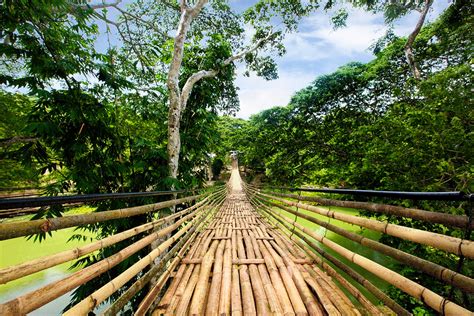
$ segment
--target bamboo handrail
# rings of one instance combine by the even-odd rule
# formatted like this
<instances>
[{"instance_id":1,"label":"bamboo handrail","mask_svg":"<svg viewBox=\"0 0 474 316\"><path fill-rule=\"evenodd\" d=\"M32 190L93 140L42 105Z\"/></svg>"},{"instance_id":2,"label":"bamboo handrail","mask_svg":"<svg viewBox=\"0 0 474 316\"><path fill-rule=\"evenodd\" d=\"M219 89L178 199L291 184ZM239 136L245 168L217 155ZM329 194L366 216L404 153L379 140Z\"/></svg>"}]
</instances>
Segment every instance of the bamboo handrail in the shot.
<instances>
[{"instance_id":1,"label":"bamboo handrail","mask_svg":"<svg viewBox=\"0 0 474 316\"><path fill-rule=\"evenodd\" d=\"M26 314L40 307L75 288L80 285L107 271L154 241L162 237L167 235L177 228L185 221L192 217L196 216L203 206L184 217L176 223L151 234L134 243L111 256L100 261L92 265L74 273L61 280L49 284L38 289L18 297L3 304L0 304L0 314Z\"/></svg>"},{"instance_id":2,"label":"bamboo handrail","mask_svg":"<svg viewBox=\"0 0 474 316\"><path fill-rule=\"evenodd\" d=\"M203 194L161 202L153 204L122 209L99 212L85 214L35 220L19 222L5 223L0 224L0 240L4 240L44 232L48 232L76 226L89 224L116 219L130 217L143 214L198 199L204 196L206 196Z\"/></svg>"},{"instance_id":3,"label":"bamboo handrail","mask_svg":"<svg viewBox=\"0 0 474 316\"><path fill-rule=\"evenodd\" d=\"M304 233L320 242L335 251L342 256L398 288L408 294L418 299L438 312L448 315L465 315L472 314L470 311L454 303L411 280L375 262L349 250L328 239L313 232L285 216L277 215L273 213L271 215L277 218L277 216L281 219L289 223Z\"/></svg>"},{"instance_id":4,"label":"bamboo handrail","mask_svg":"<svg viewBox=\"0 0 474 316\"><path fill-rule=\"evenodd\" d=\"M441 224L452 227L465 228L469 225L469 220L468 216L462 215L458 215L429 211L418 209L392 205L364 202L340 200L329 199L316 196L310 196L281 193L271 191L266 193L281 197L285 197L305 201L317 202L322 205L326 205L344 207L359 209L386 214L400 216L424 221L428 222ZM469 226L474 229L474 221Z\"/></svg>"},{"instance_id":5,"label":"bamboo handrail","mask_svg":"<svg viewBox=\"0 0 474 316\"><path fill-rule=\"evenodd\" d=\"M339 281L341 285L359 301L370 313L375 314L379 312L367 298L355 287L330 266L313 253L317 252L323 257L330 261L337 267L348 274L353 280L357 282L381 301L389 308L393 310L398 315L403 315L407 316L411 314L365 278L354 270L326 252L313 242L297 231L292 229L292 226L284 222L274 218L278 226L288 229L291 233L288 233L282 230L291 240L295 242L307 252L326 272ZM271 214L267 211L272 211L270 208L263 204L258 200L252 200L259 203L255 205L256 209L264 212L263 215L268 219L272 218ZM305 241L311 248L310 248L297 239L294 238L295 235Z\"/></svg>"},{"instance_id":6,"label":"bamboo handrail","mask_svg":"<svg viewBox=\"0 0 474 316\"><path fill-rule=\"evenodd\" d=\"M180 261L182 261L184 254L189 246L189 245L183 247L173 261L161 275L157 281L155 285L147 294L141 302L138 307L135 313L135 316L145 315L152 305L156 297L168 279L171 273L176 267ZM195 226L190 230L192 231L199 230L202 227L207 227L208 223L215 215L215 211L204 221L197 226ZM212 207L217 211L221 205L223 201L217 202L217 206ZM114 314L110 314L109 316L116 315ZM197 231L194 236L199 232Z\"/></svg>"},{"instance_id":7,"label":"bamboo handrail","mask_svg":"<svg viewBox=\"0 0 474 316\"><path fill-rule=\"evenodd\" d=\"M178 257L182 258L182 252L186 250L189 245L194 239L196 236L198 228L205 224L201 223L192 227L166 255L159 263L155 265L144 275L132 285L116 300L101 315L110 316L117 315L124 306L128 303L130 299L155 277L164 267L167 262L172 259L173 256L176 252ZM224 199L222 197L221 200L211 202L208 208L218 208Z\"/></svg>"},{"instance_id":8,"label":"bamboo handrail","mask_svg":"<svg viewBox=\"0 0 474 316\"><path fill-rule=\"evenodd\" d=\"M79 315L86 315L97 306L104 301L124 285L137 274L153 262L155 258L159 256L165 250L175 242L207 213L204 213L197 217L176 233L150 252L150 253L135 263L130 267L112 280L71 308L62 315L66 316ZM180 225L184 222L182 219Z\"/></svg>"},{"instance_id":9,"label":"bamboo handrail","mask_svg":"<svg viewBox=\"0 0 474 316\"><path fill-rule=\"evenodd\" d=\"M266 194L257 191L253 191L260 195L281 202L288 205L297 207L328 217L367 228L373 230L404 239L426 245L449 252L453 253L459 256L462 255L472 259L474 258L474 241L457 238L413 228L382 222L377 220L350 215L326 209L297 202L290 201Z\"/></svg>"},{"instance_id":10,"label":"bamboo handrail","mask_svg":"<svg viewBox=\"0 0 474 316\"><path fill-rule=\"evenodd\" d=\"M357 234L348 231L344 229L300 212L299 213L289 208L273 202L266 200L266 202L285 211L298 216L347 238L367 247L389 256L400 262L420 270L440 280L457 287L467 292L474 292L474 279L471 278L432 262L407 253L389 246Z\"/></svg>"},{"instance_id":11,"label":"bamboo handrail","mask_svg":"<svg viewBox=\"0 0 474 316\"><path fill-rule=\"evenodd\" d=\"M36 259L17 265L1 269L0 270L0 284L3 284L54 266L80 257L95 251L112 245L129 238L138 234L156 227L162 224L171 222L176 218L188 213L200 206L214 195L210 195L200 202L182 211L146 224L141 225L120 233L116 234L86 245L84 246L64 251L51 255Z\"/></svg>"}]
</instances>

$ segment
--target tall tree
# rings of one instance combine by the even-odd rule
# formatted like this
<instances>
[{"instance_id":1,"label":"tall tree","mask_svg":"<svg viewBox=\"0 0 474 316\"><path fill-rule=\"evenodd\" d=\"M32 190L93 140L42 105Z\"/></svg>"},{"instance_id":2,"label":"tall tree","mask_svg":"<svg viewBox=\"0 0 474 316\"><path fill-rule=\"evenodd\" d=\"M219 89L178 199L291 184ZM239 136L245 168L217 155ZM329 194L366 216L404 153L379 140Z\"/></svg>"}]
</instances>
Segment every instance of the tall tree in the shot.
<instances>
[{"instance_id":1,"label":"tall tree","mask_svg":"<svg viewBox=\"0 0 474 316\"><path fill-rule=\"evenodd\" d=\"M230 53L220 57L211 68L201 69L191 74L183 80L184 84L180 85L180 75L185 49L185 44L191 25L197 18L208 2L207 0L199 0L192 4L185 0L181 0L180 5L180 18L174 42L173 52L168 75L167 83L169 95L168 136L168 148L169 170L171 178L177 178L180 151L181 147L180 138L180 126L181 116L186 107L194 86L202 79L211 78L216 76L237 61L243 60L247 63L247 67L268 79L276 77L275 64L269 56L257 57L264 50L271 51L273 47L277 47L277 52L281 54L284 49L281 43L283 31L272 28L270 19L279 13L285 12L283 16L283 21L287 32L295 27L296 20L310 11L311 5L305 6L298 1L290 1L284 4L278 4L271 2L261 1L247 10L243 16L242 23L247 23L256 29L250 44L244 45L243 40L221 39L221 45L227 45ZM223 1L215 1L214 10L230 10L229 6L225 5ZM240 29L237 35L241 36L244 29ZM210 33L207 38L212 38L215 34ZM261 24L261 20L268 22ZM241 49L235 53L236 48Z\"/></svg>"}]
</instances>

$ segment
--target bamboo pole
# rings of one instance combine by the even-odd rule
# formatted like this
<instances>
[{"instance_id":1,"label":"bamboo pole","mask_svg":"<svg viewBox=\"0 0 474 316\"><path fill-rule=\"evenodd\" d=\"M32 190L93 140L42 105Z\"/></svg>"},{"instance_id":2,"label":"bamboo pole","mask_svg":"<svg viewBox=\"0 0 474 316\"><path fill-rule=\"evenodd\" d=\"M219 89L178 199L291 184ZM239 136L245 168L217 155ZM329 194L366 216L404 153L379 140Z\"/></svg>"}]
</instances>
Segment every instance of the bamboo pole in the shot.
<instances>
[{"instance_id":1,"label":"bamboo pole","mask_svg":"<svg viewBox=\"0 0 474 316\"><path fill-rule=\"evenodd\" d=\"M310 275L304 276L300 268L300 266L295 263L304 260L304 259L297 260L298 257L303 258L307 257L301 252L286 238L277 231L274 230L269 232L275 240L270 242L282 257L299 290L302 295L306 299L305 303L310 314L318 313L319 314L323 314L325 308L327 313L331 314L334 312L338 313L336 308L326 302L330 302L329 301L324 292L316 292L316 293L320 299L319 303L314 297L306 284L311 285L315 289L316 280L312 279ZM323 303L322 307L320 303Z\"/></svg>"},{"instance_id":2,"label":"bamboo pole","mask_svg":"<svg viewBox=\"0 0 474 316\"><path fill-rule=\"evenodd\" d=\"M142 289L148 284L153 277L160 273L160 278L158 279L154 288L159 288L167 281L169 276L179 262L183 253L186 251L190 244L194 241L196 234L195 230L191 229L167 254L160 263L156 265L130 287L129 287L125 293L102 313L102 315L111 316L119 314L123 307L128 304L131 299ZM171 264L163 271L166 263L171 260L172 260ZM179 253L173 258L173 255L177 252ZM143 299L140 304L143 304Z\"/></svg>"},{"instance_id":3,"label":"bamboo pole","mask_svg":"<svg viewBox=\"0 0 474 316\"><path fill-rule=\"evenodd\" d=\"M196 223L196 218L184 227L178 230L178 232L159 245L158 247L152 250L149 254L138 261L118 276L87 297L64 313L65 316L80 315L85 315L87 314L125 284L147 266L154 262L154 259L164 252L166 249L174 243L187 231ZM185 221L180 221L179 226Z\"/></svg>"},{"instance_id":4,"label":"bamboo pole","mask_svg":"<svg viewBox=\"0 0 474 316\"><path fill-rule=\"evenodd\" d=\"M222 278L220 291L219 310L218 308L219 315L229 315L230 313L231 298L232 274L232 263L231 244L231 240L225 240L225 247L223 255L223 261Z\"/></svg>"},{"instance_id":5,"label":"bamboo pole","mask_svg":"<svg viewBox=\"0 0 474 316\"><path fill-rule=\"evenodd\" d=\"M302 298L307 310L309 315L316 315L320 316L324 315L324 312L314 298L304 279L299 270L293 262L293 261L288 259L288 254L283 251L273 240L269 242L273 247L277 253L279 253L284 263L287 267L287 269L293 280Z\"/></svg>"},{"instance_id":6,"label":"bamboo pole","mask_svg":"<svg viewBox=\"0 0 474 316\"><path fill-rule=\"evenodd\" d=\"M299 294L298 288L289 273L286 266L283 261L270 244L268 240L263 240L262 242L266 248L266 249L272 257L277 267L283 281L292 305L294 310L297 315L306 315L308 314L303 300Z\"/></svg>"},{"instance_id":7,"label":"bamboo pole","mask_svg":"<svg viewBox=\"0 0 474 316\"><path fill-rule=\"evenodd\" d=\"M397 313L397 315L412 315L371 283L358 273L328 253L323 250L315 243L311 240L307 238L297 230L293 230L292 226L274 216L271 212L272 210L261 203L259 209L260 209L277 221L277 225L281 225L293 233L293 235L289 235L289 233L284 232L293 241L305 250L311 257L314 260L332 276L338 280L351 294L355 298L361 303L363 307L367 309L370 313L376 315L381 313L356 287L355 287L344 278L334 269L313 253L315 251L346 273L353 279L364 287L375 296L379 299L387 306ZM310 248L294 237L295 235L302 239Z\"/></svg>"},{"instance_id":8,"label":"bamboo pole","mask_svg":"<svg viewBox=\"0 0 474 316\"><path fill-rule=\"evenodd\" d=\"M474 242L472 241L448 236L421 230L383 222L376 220L345 214L330 210L322 209L324 208L309 205L298 202L294 202L283 199L262 193L257 193L261 196L278 201L291 206L295 206L324 216L360 226L400 238L426 245L449 252L453 253L459 256L462 255L474 260Z\"/></svg>"},{"instance_id":9,"label":"bamboo pole","mask_svg":"<svg viewBox=\"0 0 474 316\"><path fill-rule=\"evenodd\" d=\"M391 215L400 216L428 222L441 224L452 227L465 228L469 225L469 217L462 215L457 215L411 208L407 208L393 205L364 202L338 200L323 198L316 196L310 196L281 193L271 191L267 193L272 195L305 201L309 201L318 203L322 205L343 207L366 210ZM469 227L474 228L474 221Z\"/></svg>"},{"instance_id":10,"label":"bamboo pole","mask_svg":"<svg viewBox=\"0 0 474 316\"><path fill-rule=\"evenodd\" d=\"M185 287L185 289L174 313L176 315L182 315L182 316L186 315L189 308L189 302L191 301L194 290L199 278L199 276L201 267L200 263L195 265L191 264L190 266L193 270L192 274ZM197 251L199 257L203 256L207 251L212 241L212 237L215 236L215 231L211 230L205 241L201 243L200 247ZM167 312L168 314L170 310L168 308Z\"/></svg>"},{"instance_id":11,"label":"bamboo pole","mask_svg":"<svg viewBox=\"0 0 474 316\"><path fill-rule=\"evenodd\" d=\"M48 232L76 226L96 223L116 219L130 217L156 211L157 210L170 207L179 204L195 200L204 196L203 194L183 198L166 201L153 204L128 208L108 211L52 218L18 222L4 223L0 224L0 240L4 240L44 232Z\"/></svg>"},{"instance_id":12,"label":"bamboo pole","mask_svg":"<svg viewBox=\"0 0 474 316\"><path fill-rule=\"evenodd\" d=\"M194 269L194 265L181 264L180 268L178 269L178 273L174 279L170 287L158 304L157 309L153 313L153 315L174 314L174 313L185 290L187 280L191 277L192 272ZM205 229L204 232L200 232L196 239L196 241L185 258L191 258L197 254L199 256L199 251L201 246L204 239L208 238L210 231ZM210 224L206 224L207 227Z\"/></svg>"},{"instance_id":13,"label":"bamboo pole","mask_svg":"<svg viewBox=\"0 0 474 316\"><path fill-rule=\"evenodd\" d=\"M171 273L182 259L182 256L187 249L181 249L180 253L175 259L171 265L167 268L166 272L161 275L157 283L147 294L140 304L136 312L135 311L135 316L144 316L152 305L156 297L163 287L165 283L168 279ZM214 216L215 212L214 211L210 214L209 218L199 225L199 227L206 227L208 220ZM197 225L195 225L190 229L195 229Z\"/></svg>"},{"instance_id":14,"label":"bamboo pole","mask_svg":"<svg viewBox=\"0 0 474 316\"><path fill-rule=\"evenodd\" d=\"M203 311L205 310L206 304L205 300L209 285L209 278L211 271L214 256L220 241L214 240L211 244L209 249L204 256L201 264L200 271L196 286L194 292L189 311L189 315L203 315Z\"/></svg>"},{"instance_id":15,"label":"bamboo pole","mask_svg":"<svg viewBox=\"0 0 474 316\"><path fill-rule=\"evenodd\" d=\"M49 284L38 289L18 297L5 303L0 305L0 314L25 314L34 310L53 300L80 285L107 271L141 249L148 245L155 240L170 233L186 220L196 215L197 209L193 213L189 214L179 221L172 225L146 236L140 240L111 256L100 261L92 265L74 273L63 279Z\"/></svg>"},{"instance_id":16,"label":"bamboo pole","mask_svg":"<svg viewBox=\"0 0 474 316\"><path fill-rule=\"evenodd\" d=\"M259 264L258 268L262 281L265 292L267 297L270 310L273 315L283 315L283 310L279 302L279 299L277 293L272 284L270 276L265 264ZM251 241L253 245L253 249L255 253L256 258L261 259L265 262L259 248L256 237L252 231L251 234Z\"/></svg>"},{"instance_id":17,"label":"bamboo pole","mask_svg":"<svg viewBox=\"0 0 474 316\"><path fill-rule=\"evenodd\" d=\"M284 315L294 315L293 305L291 301L288 293L282 279L277 266L271 254L269 253L262 240L258 240L257 242L260 251L265 261L270 277L272 283L278 297Z\"/></svg>"},{"instance_id":18,"label":"bamboo pole","mask_svg":"<svg viewBox=\"0 0 474 316\"><path fill-rule=\"evenodd\" d=\"M208 201L209 197L206 197L204 200L182 211L146 224L138 226L128 230L105 238L87 245L40 258L36 259L17 265L11 266L6 268L0 269L0 284L4 284L11 281L46 269L71 260L76 259L95 251L115 244L138 234L157 227L162 224L171 222L175 219L190 212Z\"/></svg>"},{"instance_id":19,"label":"bamboo pole","mask_svg":"<svg viewBox=\"0 0 474 316\"><path fill-rule=\"evenodd\" d=\"M343 315L339 311L333 304L328 296L328 294L312 277L304 268L298 267L302 276L306 282L314 291L318 296L321 303L328 315L341 316ZM343 306L344 315L352 315L352 310L347 309Z\"/></svg>"},{"instance_id":20,"label":"bamboo pole","mask_svg":"<svg viewBox=\"0 0 474 316\"><path fill-rule=\"evenodd\" d=\"M220 240L219 244L216 251L216 257L213 269L212 276L212 280L209 291L209 297L207 303L206 311L205 315L219 315L219 310L220 294L222 281L223 271L224 253L226 242L226 240Z\"/></svg>"},{"instance_id":21,"label":"bamboo pole","mask_svg":"<svg viewBox=\"0 0 474 316\"><path fill-rule=\"evenodd\" d=\"M324 302L325 308L330 315L329 306L336 308L342 315L349 315L360 316L360 313L348 298L334 283L329 276L322 274L324 273L319 274L314 271L319 269L306 264L304 266L300 266L300 270L302 271L305 280L309 280L308 275L312 277L316 282L312 285L321 300L321 301L329 299L329 301ZM318 294L323 292L323 295Z\"/></svg>"},{"instance_id":22,"label":"bamboo pole","mask_svg":"<svg viewBox=\"0 0 474 316\"><path fill-rule=\"evenodd\" d=\"M239 272L241 288L242 293L243 313L246 315L255 315L256 311L255 302L253 294L252 285L249 274L247 265L243 265L239 267ZM239 229L237 232L237 247L238 255L239 259L246 259L246 255L242 240L242 233Z\"/></svg>"},{"instance_id":23,"label":"bamboo pole","mask_svg":"<svg viewBox=\"0 0 474 316\"><path fill-rule=\"evenodd\" d=\"M178 271L182 272L181 271L181 267L185 267L183 272L178 274L175 279L176 283L172 285L171 290L167 291L167 292L159 303L158 309L153 312L153 315L170 314L175 314L175 311L186 288L187 283L190 278L195 266L196 265L182 265ZM206 234L198 236L198 237L198 241L188 255L188 257L196 253L199 247L202 240L203 239L199 237L207 236L208 232L204 233Z\"/></svg>"},{"instance_id":24,"label":"bamboo pole","mask_svg":"<svg viewBox=\"0 0 474 316\"><path fill-rule=\"evenodd\" d=\"M115 301L102 315L110 316L115 315L128 303L131 298L147 284L149 283L152 278L162 270L167 262L172 259L172 256L177 252L177 258L181 259L184 253L195 238L197 233L197 229L201 226L194 225L180 240L166 255L160 263L154 266L142 277L138 280L123 293L120 298ZM157 285L153 288L158 288L162 282L157 282ZM211 208L215 208L214 202L208 207ZM161 280L165 276L166 272L160 277ZM140 305L142 305L146 298L145 297ZM172 271L169 267L166 271ZM162 281L166 282L167 278ZM147 296L151 294L148 292Z\"/></svg>"},{"instance_id":25,"label":"bamboo pole","mask_svg":"<svg viewBox=\"0 0 474 316\"><path fill-rule=\"evenodd\" d=\"M304 233L324 244L344 257L354 263L358 265L382 279L393 285L406 293L418 299L437 311L447 315L467 315L472 314L472 312L442 297L428 289L393 271L375 262L357 254L335 243L330 240L311 231L299 224L284 216L278 216L283 220L293 225Z\"/></svg>"},{"instance_id":26,"label":"bamboo pole","mask_svg":"<svg viewBox=\"0 0 474 316\"><path fill-rule=\"evenodd\" d=\"M345 303L346 301L348 307L343 314L346 315L354 313L354 314L358 315L360 314L347 297L332 281L327 275L323 275L322 272L315 278L315 282L321 282L322 279L325 283L322 287L327 288L328 285L332 289L330 297L332 301L335 295L339 296ZM311 259L314 263L322 264L323 263L319 257L314 257L313 259L314 254L305 252L303 249L305 249L301 243L292 244L289 240L296 241L291 238L294 237L287 232L273 230L271 233L273 235L284 234L287 238L280 237L276 240L280 240L286 245L288 250L293 249L294 252L298 254L299 257L304 258L308 255L313 258ZM315 271L319 271L314 264L310 265L306 262L301 262L304 266L309 268L314 267ZM334 271L339 278L343 278L341 276ZM308 282L309 278L308 280L305 276L304 280ZM297 244L301 249L296 247ZM316 273L312 269L311 272ZM294 262L295 262L299 259L295 259ZM270 225L267 222L266 225ZM319 291L317 294L320 295ZM347 282L344 278L343 280ZM336 304L340 305L339 303Z\"/></svg>"},{"instance_id":27,"label":"bamboo pole","mask_svg":"<svg viewBox=\"0 0 474 316\"><path fill-rule=\"evenodd\" d=\"M270 305L266 295L261 277L258 269L256 264L250 264L248 267L250 276L257 309L258 315L269 315L270 312L269 307ZM243 232L243 237L247 251L247 259L255 259L255 254L248 230Z\"/></svg>"},{"instance_id":28,"label":"bamboo pole","mask_svg":"<svg viewBox=\"0 0 474 316\"><path fill-rule=\"evenodd\" d=\"M189 301L191 300L194 289L197 282L199 278L200 269L200 265L195 265L193 271L184 291L183 296L182 296L175 313L176 316L183 316L188 315L187 311L189 307Z\"/></svg>"},{"instance_id":29,"label":"bamboo pole","mask_svg":"<svg viewBox=\"0 0 474 316\"><path fill-rule=\"evenodd\" d=\"M344 229L318 219L312 216L297 212L289 208L267 200L268 203L290 213L314 223L362 245L391 257L400 262L413 267L449 284L453 285L467 292L474 292L474 279L468 277L444 267L394 248L383 244L365 237L348 231Z\"/></svg>"},{"instance_id":30,"label":"bamboo pole","mask_svg":"<svg viewBox=\"0 0 474 316\"><path fill-rule=\"evenodd\" d=\"M243 310L242 305L242 300L240 283L239 272L238 266L233 264L232 267L232 280L231 297L232 295L231 302L231 315L242 315ZM232 258L237 260L237 231L233 229L232 234L232 240L231 238L232 246Z\"/></svg>"}]
</instances>

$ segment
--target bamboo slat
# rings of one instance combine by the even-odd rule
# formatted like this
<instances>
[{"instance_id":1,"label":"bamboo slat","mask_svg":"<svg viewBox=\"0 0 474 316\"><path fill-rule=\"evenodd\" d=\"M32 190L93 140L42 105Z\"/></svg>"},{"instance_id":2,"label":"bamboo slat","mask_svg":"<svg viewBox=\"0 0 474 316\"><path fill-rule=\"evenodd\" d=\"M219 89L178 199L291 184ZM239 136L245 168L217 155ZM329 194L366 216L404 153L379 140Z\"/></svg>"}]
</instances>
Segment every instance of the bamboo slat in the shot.
<instances>
[{"instance_id":1,"label":"bamboo slat","mask_svg":"<svg viewBox=\"0 0 474 316\"><path fill-rule=\"evenodd\" d=\"M102 314L109 316L118 314L119 312L137 292L141 290L144 286L150 282L152 278L160 272L160 277L156 283L141 302L136 314L140 315L144 315L153 303L153 301L160 290L164 285L186 251L195 238L198 230L201 226L206 225L207 218L202 224L193 225L183 238L176 244L173 247L160 262L159 264L155 265L142 277L138 280L116 301ZM161 271L167 262L177 253L176 257L163 273ZM215 204L221 203L219 201L211 203L207 208L211 209L215 208Z\"/></svg>"},{"instance_id":2,"label":"bamboo slat","mask_svg":"<svg viewBox=\"0 0 474 316\"><path fill-rule=\"evenodd\" d=\"M173 261L163 274L160 277L156 284L147 294L140 304L134 315L140 316L144 316L152 305L156 297L163 287L165 283L168 279L172 272L177 266L185 251L185 249L181 249L180 254ZM197 226L201 227L205 227L209 220L209 216L204 222L200 224L194 225L192 229L196 228ZM210 213L210 218L214 217L214 212Z\"/></svg>"},{"instance_id":3,"label":"bamboo slat","mask_svg":"<svg viewBox=\"0 0 474 316\"><path fill-rule=\"evenodd\" d=\"M269 234L269 224L256 212L243 192L239 177L236 181L231 180L232 185L229 189L230 193L211 224L195 240L196 252L181 261L176 273L176 281L172 282L153 314L178 315L190 314L195 315L240 315L244 314L263 315L267 314L284 315L323 315L337 311L333 304L327 297L327 291L322 290L315 277L306 271L304 276L300 268L304 266L316 267L314 260L282 234L273 231ZM346 310L355 311L354 306L344 301ZM324 306L319 299L323 294L326 300ZM233 179L238 176L238 172L233 172ZM310 289L308 282L314 285ZM317 293L318 286L321 293Z\"/></svg>"}]
</instances>

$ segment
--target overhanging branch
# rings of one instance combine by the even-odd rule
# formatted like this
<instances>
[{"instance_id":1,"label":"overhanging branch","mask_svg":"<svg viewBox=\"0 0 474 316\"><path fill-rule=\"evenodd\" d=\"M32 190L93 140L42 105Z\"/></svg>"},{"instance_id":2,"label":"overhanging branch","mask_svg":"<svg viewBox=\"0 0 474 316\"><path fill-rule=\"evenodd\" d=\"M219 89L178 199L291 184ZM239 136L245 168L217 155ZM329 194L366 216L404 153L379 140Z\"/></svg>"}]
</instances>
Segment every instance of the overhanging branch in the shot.
<instances>
[{"instance_id":1,"label":"overhanging branch","mask_svg":"<svg viewBox=\"0 0 474 316\"><path fill-rule=\"evenodd\" d=\"M215 69L213 70L202 70L195 73L188 78L182 90L180 100L184 111L185 108L193 87L199 80L206 78L210 78L215 76L219 73L220 69ZM238 60L242 58L247 54L256 51L264 43L270 39L275 33L270 31L265 37L259 40L252 46L224 60L223 65L224 67L230 64L234 61Z\"/></svg>"}]
</instances>

